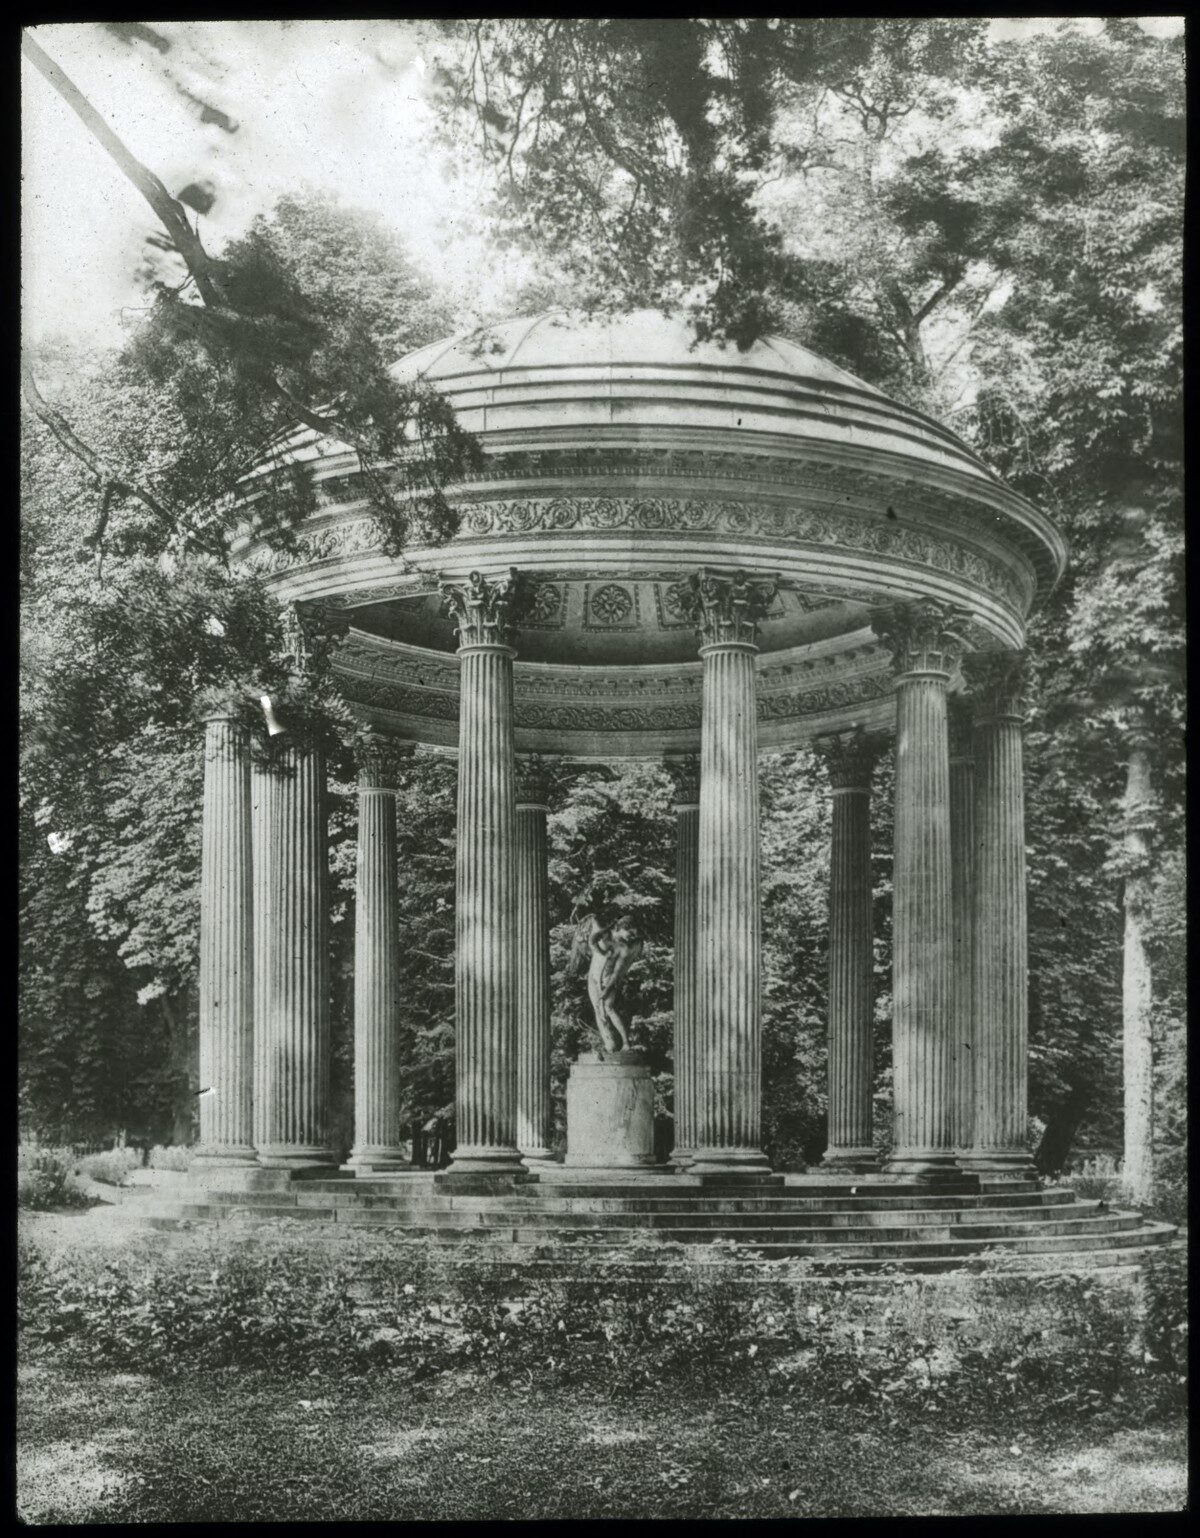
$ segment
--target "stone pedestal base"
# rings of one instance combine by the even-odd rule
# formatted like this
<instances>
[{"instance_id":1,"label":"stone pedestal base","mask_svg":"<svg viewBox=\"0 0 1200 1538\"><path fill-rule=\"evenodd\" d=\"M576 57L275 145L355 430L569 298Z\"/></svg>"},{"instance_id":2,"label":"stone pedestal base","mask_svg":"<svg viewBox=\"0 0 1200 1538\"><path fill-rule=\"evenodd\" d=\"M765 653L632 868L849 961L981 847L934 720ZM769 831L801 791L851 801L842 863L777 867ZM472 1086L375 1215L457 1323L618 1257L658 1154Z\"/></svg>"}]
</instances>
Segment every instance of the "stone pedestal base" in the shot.
<instances>
[{"instance_id":1,"label":"stone pedestal base","mask_svg":"<svg viewBox=\"0 0 1200 1538\"><path fill-rule=\"evenodd\" d=\"M567 1120L568 1146L565 1162L568 1167L600 1170L649 1168L655 1166L654 1133L654 1087L651 1072L640 1053L622 1051L602 1060L597 1054L583 1054L571 1068L567 1085Z\"/></svg>"}]
</instances>

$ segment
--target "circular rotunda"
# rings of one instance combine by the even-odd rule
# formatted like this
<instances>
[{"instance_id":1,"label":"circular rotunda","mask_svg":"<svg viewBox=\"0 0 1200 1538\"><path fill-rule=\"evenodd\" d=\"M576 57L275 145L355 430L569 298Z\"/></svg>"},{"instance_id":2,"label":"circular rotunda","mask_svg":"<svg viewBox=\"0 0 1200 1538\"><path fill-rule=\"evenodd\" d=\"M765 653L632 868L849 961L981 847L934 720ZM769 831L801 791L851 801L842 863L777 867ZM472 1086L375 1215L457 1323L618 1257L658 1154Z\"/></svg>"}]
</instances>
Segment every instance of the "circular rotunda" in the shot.
<instances>
[{"instance_id":1,"label":"circular rotunda","mask_svg":"<svg viewBox=\"0 0 1200 1538\"><path fill-rule=\"evenodd\" d=\"M872 1172L870 776L881 748L895 740L893 1145L885 1177L931 1184L1026 1179L1026 933L1019 693L1026 618L1063 572L1065 544L1053 524L944 427L786 339L765 336L747 350L696 339L686 321L643 310L611 319L547 313L444 340L401 360L395 377L435 386L483 448L482 469L446 491L462 522L447 544L386 555L353 451L298 430L287 452L311 464L319 506L286 553L244 535L236 555L283 603L338 619L342 634L331 665L347 702L379 735L456 752L458 767L456 950L457 1146L447 1181L549 1178L549 1033L544 754L580 761L657 757L676 773L678 833L675 947L675 1169L681 1181L772 1181L761 1143L757 753L809 742L826 756L832 784L827 1171ZM203 1102L201 1173L245 1168L289 1177L337 1166L328 1131L327 881L320 750L296 745L291 777L278 781L253 763L234 716L208 722L201 944L201 1076L222 1092ZM359 788L354 1171L401 1168L398 1119L395 799L368 764Z\"/></svg>"}]
</instances>

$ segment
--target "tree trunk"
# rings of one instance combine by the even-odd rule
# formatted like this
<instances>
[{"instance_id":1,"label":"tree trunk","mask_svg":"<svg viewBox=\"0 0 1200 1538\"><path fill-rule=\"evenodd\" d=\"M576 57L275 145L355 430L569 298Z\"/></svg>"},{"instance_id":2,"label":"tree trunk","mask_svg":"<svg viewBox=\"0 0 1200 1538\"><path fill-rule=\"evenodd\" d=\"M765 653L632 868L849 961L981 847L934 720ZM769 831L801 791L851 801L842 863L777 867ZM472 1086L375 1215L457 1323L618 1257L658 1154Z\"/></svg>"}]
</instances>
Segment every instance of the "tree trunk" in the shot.
<instances>
[{"instance_id":1,"label":"tree trunk","mask_svg":"<svg viewBox=\"0 0 1200 1538\"><path fill-rule=\"evenodd\" d=\"M1146 747L1136 743L1129 751L1124 807L1123 851L1125 856L1123 974L1124 1155L1124 1181L1130 1198L1141 1205L1153 1199L1153 1153L1154 1097L1152 1012L1152 976L1146 941L1151 905L1148 843L1145 826L1151 791L1150 755Z\"/></svg>"}]
</instances>

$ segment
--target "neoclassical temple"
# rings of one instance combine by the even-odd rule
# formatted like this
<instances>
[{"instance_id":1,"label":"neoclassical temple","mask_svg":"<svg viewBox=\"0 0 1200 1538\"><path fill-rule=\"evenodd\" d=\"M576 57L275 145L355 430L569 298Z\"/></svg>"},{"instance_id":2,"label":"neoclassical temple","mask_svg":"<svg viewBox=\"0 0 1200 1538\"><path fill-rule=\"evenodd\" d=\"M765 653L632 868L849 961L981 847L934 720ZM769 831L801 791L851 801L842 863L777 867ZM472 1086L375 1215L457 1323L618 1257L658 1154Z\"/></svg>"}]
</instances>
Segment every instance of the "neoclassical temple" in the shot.
<instances>
[{"instance_id":1,"label":"neoclassical temple","mask_svg":"<svg viewBox=\"0 0 1200 1538\"><path fill-rule=\"evenodd\" d=\"M312 464L320 504L294 550L278 554L246 535L237 556L299 613L336 614L345 630L332 664L347 703L377 736L457 753L456 1146L450 1179L544 1170L551 1151L545 754L581 762L654 757L675 773L678 838L675 931L675 1168L720 1180L769 1172L760 1137L760 921L757 756L806 743L825 755L833 796L829 896L828 1167L872 1170L872 774L881 750L894 747L893 1145L887 1170L919 1181L1026 1178L1027 959L1020 694L1026 618L1063 572L1065 545L1055 527L942 426L791 342L768 336L745 351L695 339L685 322L647 311L603 321L550 313L437 343L395 366L441 390L486 452L482 471L450 489L462 526L446 545L386 555L351 451L298 430L289 451ZM284 775L257 767L235 716L207 722L200 975L202 1169L322 1170L342 1159L329 1137L328 882L324 766L319 748L283 744ZM396 802L377 761L368 756L360 774L355 968L355 1170L400 1168Z\"/></svg>"}]
</instances>

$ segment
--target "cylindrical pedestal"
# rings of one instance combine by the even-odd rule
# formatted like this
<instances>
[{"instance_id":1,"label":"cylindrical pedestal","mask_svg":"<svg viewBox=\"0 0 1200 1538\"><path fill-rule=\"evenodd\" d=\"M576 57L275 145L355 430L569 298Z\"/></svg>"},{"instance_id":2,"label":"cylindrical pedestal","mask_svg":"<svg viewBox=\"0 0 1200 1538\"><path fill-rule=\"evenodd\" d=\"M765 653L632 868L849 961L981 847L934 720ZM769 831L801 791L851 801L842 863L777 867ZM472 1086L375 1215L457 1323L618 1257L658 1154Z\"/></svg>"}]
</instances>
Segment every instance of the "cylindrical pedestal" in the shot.
<instances>
[{"instance_id":1,"label":"cylindrical pedestal","mask_svg":"<svg viewBox=\"0 0 1200 1538\"><path fill-rule=\"evenodd\" d=\"M550 990L546 807L543 801L530 799L536 789L525 776L520 783L516 817L516 870L517 1146L525 1163L534 1165L550 1160Z\"/></svg>"},{"instance_id":2,"label":"cylindrical pedestal","mask_svg":"<svg viewBox=\"0 0 1200 1538\"><path fill-rule=\"evenodd\" d=\"M693 1173L766 1172L770 1166L760 1147L761 1058L760 905L755 644L743 640L702 645L703 675L701 779L698 836L697 946L699 1078Z\"/></svg>"},{"instance_id":3,"label":"cylindrical pedestal","mask_svg":"<svg viewBox=\"0 0 1200 1538\"><path fill-rule=\"evenodd\" d=\"M690 1165L695 1156L697 1105L699 1099L696 994L696 920L699 820L699 763L695 759L673 767L676 775L676 831L674 957L674 1041L673 1048L675 1143L670 1162L682 1169Z\"/></svg>"},{"instance_id":4,"label":"cylindrical pedestal","mask_svg":"<svg viewBox=\"0 0 1200 1538\"><path fill-rule=\"evenodd\" d=\"M970 675L981 687L976 710L975 751L976 905L974 943L975 1067L973 1143L961 1163L980 1176L1032 1177L1034 1169L1027 1142L1027 930L1021 713L1018 704L1022 678L1020 656L979 657Z\"/></svg>"},{"instance_id":5,"label":"cylindrical pedestal","mask_svg":"<svg viewBox=\"0 0 1200 1538\"><path fill-rule=\"evenodd\" d=\"M522 1169L516 1143L516 966L515 812L512 665L515 651L506 645L484 643L461 646L456 919L456 1143L452 1171L513 1173Z\"/></svg>"},{"instance_id":6,"label":"cylindrical pedestal","mask_svg":"<svg viewBox=\"0 0 1200 1538\"><path fill-rule=\"evenodd\" d=\"M393 790L381 784L378 766L368 760L362 769L359 789L355 929L354 1027L355 1142L348 1165L356 1169L379 1171L408 1165L400 1141L399 1045L398 1036L399 984L396 802Z\"/></svg>"},{"instance_id":7,"label":"cylindrical pedestal","mask_svg":"<svg viewBox=\"0 0 1200 1538\"><path fill-rule=\"evenodd\" d=\"M194 1169L255 1165L252 1116L253 1047L252 874L249 753L246 731L232 714L211 717L206 724L200 916L199 995L200 1144L191 1162Z\"/></svg>"},{"instance_id":8,"label":"cylindrical pedestal","mask_svg":"<svg viewBox=\"0 0 1200 1538\"><path fill-rule=\"evenodd\" d=\"M878 747L859 733L845 739L826 740L822 746L829 768L833 795L829 903L828 1092L828 1145L821 1164L832 1169L871 1170L879 1163L872 1139L872 1094L873 1072L872 899L870 822L870 780Z\"/></svg>"},{"instance_id":9,"label":"cylindrical pedestal","mask_svg":"<svg viewBox=\"0 0 1200 1538\"><path fill-rule=\"evenodd\" d=\"M567 1122L568 1144L565 1162L568 1167L602 1170L652 1168L655 1164L654 1139L654 1086L652 1073L639 1053L622 1051L605 1060L594 1054L584 1054L571 1066L567 1086Z\"/></svg>"},{"instance_id":10,"label":"cylindrical pedestal","mask_svg":"<svg viewBox=\"0 0 1200 1538\"><path fill-rule=\"evenodd\" d=\"M266 1167L296 1169L337 1164L328 1129L330 1050L328 950L328 863L324 760L320 748L295 745L278 749L277 765L253 774L252 834L255 859L255 1015L256 1071L255 1140L260 1164Z\"/></svg>"}]
</instances>

